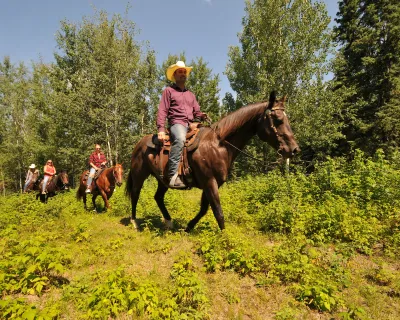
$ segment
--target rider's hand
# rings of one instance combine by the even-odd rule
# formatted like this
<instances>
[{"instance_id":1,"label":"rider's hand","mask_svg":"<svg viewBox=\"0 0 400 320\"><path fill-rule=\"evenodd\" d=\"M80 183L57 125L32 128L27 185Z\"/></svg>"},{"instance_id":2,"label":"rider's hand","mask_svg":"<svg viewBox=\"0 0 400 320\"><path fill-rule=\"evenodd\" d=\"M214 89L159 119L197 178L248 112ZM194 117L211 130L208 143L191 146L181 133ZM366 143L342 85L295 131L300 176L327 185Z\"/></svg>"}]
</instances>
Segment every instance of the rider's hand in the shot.
<instances>
[{"instance_id":1,"label":"rider's hand","mask_svg":"<svg viewBox=\"0 0 400 320\"><path fill-rule=\"evenodd\" d=\"M164 142L165 138L166 137L165 132L158 132L158 139L160 142Z\"/></svg>"}]
</instances>

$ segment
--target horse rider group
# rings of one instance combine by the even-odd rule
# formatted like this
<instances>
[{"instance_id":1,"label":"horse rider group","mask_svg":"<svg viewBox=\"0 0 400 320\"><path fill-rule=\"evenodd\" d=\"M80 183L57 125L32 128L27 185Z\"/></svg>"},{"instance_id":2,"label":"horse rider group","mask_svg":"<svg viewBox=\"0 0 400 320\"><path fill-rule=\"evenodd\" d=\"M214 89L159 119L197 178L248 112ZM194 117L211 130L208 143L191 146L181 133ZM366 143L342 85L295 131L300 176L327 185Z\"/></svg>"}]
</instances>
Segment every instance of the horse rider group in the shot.
<instances>
[{"instance_id":1,"label":"horse rider group","mask_svg":"<svg viewBox=\"0 0 400 320\"><path fill-rule=\"evenodd\" d=\"M46 189L48 184L55 175L56 173L56 169L53 164L52 160L48 159L46 163L43 172L44 174L42 188L41 194L46 194ZM23 192L26 193L31 185L36 183L38 181L40 173L35 164L31 164L27 172L25 181L23 189Z\"/></svg>"}]
</instances>

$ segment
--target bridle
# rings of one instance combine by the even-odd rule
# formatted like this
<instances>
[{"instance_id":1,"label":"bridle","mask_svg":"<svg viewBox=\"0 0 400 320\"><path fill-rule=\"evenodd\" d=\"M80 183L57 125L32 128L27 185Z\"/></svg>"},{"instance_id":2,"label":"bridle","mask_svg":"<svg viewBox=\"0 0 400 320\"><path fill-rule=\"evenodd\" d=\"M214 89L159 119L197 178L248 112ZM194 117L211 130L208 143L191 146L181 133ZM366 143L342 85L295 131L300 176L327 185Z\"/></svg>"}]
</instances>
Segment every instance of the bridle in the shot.
<instances>
[{"instance_id":1,"label":"bridle","mask_svg":"<svg viewBox=\"0 0 400 320\"><path fill-rule=\"evenodd\" d=\"M68 180L67 175L66 173L61 173L57 176L59 177L62 184L62 185L61 189L65 189L65 187L69 184Z\"/></svg>"},{"instance_id":2,"label":"bridle","mask_svg":"<svg viewBox=\"0 0 400 320\"><path fill-rule=\"evenodd\" d=\"M118 180L118 171L117 166L114 166L113 171L114 182L117 182Z\"/></svg>"},{"instance_id":3,"label":"bridle","mask_svg":"<svg viewBox=\"0 0 400 320\"><path fill-rule=\"evenodd\" d=\"M264 113L263 118L265 121L268 117L269 124L271 128L274 132L279 143L279 147L277 151L277 152L281 157L281 152L283 148L282 137L278 132L276 127L274 124L272 117L272 113L276 111L277 110L282 110L285 117L286 117L285 109L284 107L276 106L277 107L267 108Z\"/></svg>"}]
</instances>

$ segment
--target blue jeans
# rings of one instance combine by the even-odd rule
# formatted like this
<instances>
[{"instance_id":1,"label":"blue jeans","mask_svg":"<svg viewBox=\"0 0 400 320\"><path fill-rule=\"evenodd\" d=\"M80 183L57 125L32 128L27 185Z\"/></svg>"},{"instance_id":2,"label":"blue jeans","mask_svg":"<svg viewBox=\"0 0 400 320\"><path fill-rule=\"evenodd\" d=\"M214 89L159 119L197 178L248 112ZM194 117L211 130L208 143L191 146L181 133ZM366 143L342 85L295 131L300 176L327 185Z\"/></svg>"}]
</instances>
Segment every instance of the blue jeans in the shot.
<instances>
[{"instance_id":1,"label":"blue jeans","mask_svg":"<svg viewBox=\"0 0 400 320\"><path fill-rule=\"evenodd\" d=\"M45 192L46 190L47 183L50 177L51 176L44 175L42 188L42 192Z\"/></svg>"},{"instance_id":2,"label":"blue jeans","mask_svg":"<svg viewBox=\"0 0 400 320\"><path fill-rule=\"evenodd\" d=\"M175 124L170 127L171 142L171 146L169 158L169 178L175 175L178 170L178 168L183 148L186 138L188 127L180 124Z\"/></svg>"},{"instance_id":3,"label":"blue jeans","mask_svg":"<svg viewBox=\"0 0 400 320\"><path fill-rule=\"evenodd\" d=\"M32 180L27 180L24 185L23 192L26 192L27 187L30 185L31 181Z\"/></svg>"},{"instance_id":4,"label":"blue jeans","mask_svg":"<svg viewBox=\"0 0 400 320\"><path fill-rule=\"evenodd\" d=\"M91 177L94 177L96 170L95 168L91 167L90 169L88 178L87 183L87 187L88 189L91 185L92 181L93 178Z\"/></svg>"}]
</instances>

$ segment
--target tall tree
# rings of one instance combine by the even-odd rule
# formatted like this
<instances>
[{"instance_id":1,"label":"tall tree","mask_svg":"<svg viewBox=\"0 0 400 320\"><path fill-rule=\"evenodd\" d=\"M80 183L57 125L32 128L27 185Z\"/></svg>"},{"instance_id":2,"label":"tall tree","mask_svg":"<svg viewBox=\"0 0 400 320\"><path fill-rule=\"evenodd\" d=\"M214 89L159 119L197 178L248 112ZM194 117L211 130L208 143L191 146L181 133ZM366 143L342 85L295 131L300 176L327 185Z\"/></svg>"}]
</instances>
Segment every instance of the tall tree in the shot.
<instances>
[{"instance_id":1,"label":"tall tree","mask_svg":"<svg viewBox=\"0 0 400 320\"><path fill-rule=\"evenodd\" d=\"M356 147L372 153L379 147L390 148L400 146L400 22L400 8L398 0L346 0L339 2L339 10L336 21L338 25L335 29L337 43L341 45L340 53L336 62L335 78L338 88L348 87L350 92L346 97L344 108L345 112L346 128L345 133L349 142Z\"/></svg>"},{"instance_id":2,"label":"tall tree","mask_svg":"<svg viewBox=\"0 0 400 320\"><path fill-rule=\"evenodd\" d=\"M337 139L341 137L340 130L340 121L337 115L339 108L335 103L338 101L324 80L324 76L330 71L327 57L332 43L328 25L330 21L324 3L310 0L255 0L246 2L246 14L243 20L243 30L239 37L241 46L231 47L229 51L229 61L227 65L226 72L232 88L237 94L237 100L247 104L265 99L271 90L275 90L281 95L288 95L288 110L295 135L303 151L303 157L311 158L318 154L325 154L335 147ZM265 159L269 158L266 150L262 150L260 145L257 152L264 154Z\"/></svg>"},{"instance_id":3,"label":"tall tree","mask_svg":"<svg viewBox=\"0 0 400 320\"><path fill-rule=\"evenodd\" d=\"M34 158L29 145L30 130L30 126L27 120L30 113L30 103L29 99L30 85L30 76L28 70L22 62L17 66L13 65L9 57L5 57L0 64L0 127L0 168L6 184L11 185L13 189L21 189L25 171L28 168L27 163Z\"/></svg>"},{"instance_id":4,"label":"tall tree","mask_svg":"<svg viewBox=\"0 0 400 320\"><path fill-rule=\"evenodd\" d=\"M94 143L101 143L106 151L109 159L113 162L128 162L131 148L136 136L142 133L152 120L148 115L153 108L154 95L151 88L157 77L154 53L150 50L134 40L136 33L134 23L118 15L114 15L109 19L106 12L100 11L92 19L84 18L81 24L73 24L66 21L62 22L61 29L57 35L57 41L60 51L55 55L56 63L52 68L52 85L54 89L54 104L51 109L58 123L55 139L66 150L70 150L68 157L69 161L82 163L81 167L87 163L87 153L91 150ZM74 163L74 167L79 167L78 163Z\"/></svg>"}]
</instances>

